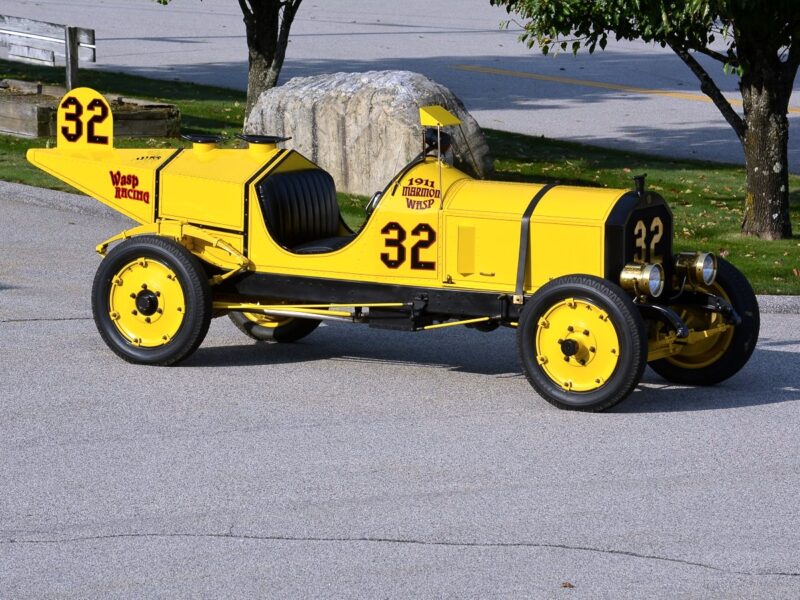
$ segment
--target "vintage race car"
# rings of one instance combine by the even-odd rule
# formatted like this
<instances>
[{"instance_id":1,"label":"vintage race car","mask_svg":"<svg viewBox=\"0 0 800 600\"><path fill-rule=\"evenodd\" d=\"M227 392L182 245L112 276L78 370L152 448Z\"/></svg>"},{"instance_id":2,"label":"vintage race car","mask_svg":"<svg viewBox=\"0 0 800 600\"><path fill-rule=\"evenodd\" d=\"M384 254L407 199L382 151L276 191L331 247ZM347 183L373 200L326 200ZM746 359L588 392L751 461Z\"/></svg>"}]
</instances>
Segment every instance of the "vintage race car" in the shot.
<instances>
[{"instance_id":1,"label":"vintage race car","mask_svg":"<svg viewBox=\"0 0 800 600\"><path fill-rule=\"evenodd\" d=\"M750 284L734 266L705 252L672 252L673 214L662 197L647 190L641 177L633 190L478 181L444 161L450 138L441 128L458 124L458 119L441 107L421 107L423 151L369 201L365 224L355 233L342 221L332 176L296 151L277 147L284 138L241 135L248 148L220 149L214 136L191 135L191 149L118 149L113 146L113 115L103 95L84 87L66 93L57 114L57 147L29 150L28 161L140 223L96 246L103 258L92 288L92 310L100 335L113 351L129 362L170 366L188 357L203 341L212 318L227 314L240 330L257 341L294 342L310 334L325 319L399 330L420 331L462 325L488 332L500 326L516 328L520 360L527 378L540 395L559 408L595 411L617 404L635 389L647 364L671 383L713 385L739 372L753 352L759 332L759 308Z\"/></svg>"}]
</instances>

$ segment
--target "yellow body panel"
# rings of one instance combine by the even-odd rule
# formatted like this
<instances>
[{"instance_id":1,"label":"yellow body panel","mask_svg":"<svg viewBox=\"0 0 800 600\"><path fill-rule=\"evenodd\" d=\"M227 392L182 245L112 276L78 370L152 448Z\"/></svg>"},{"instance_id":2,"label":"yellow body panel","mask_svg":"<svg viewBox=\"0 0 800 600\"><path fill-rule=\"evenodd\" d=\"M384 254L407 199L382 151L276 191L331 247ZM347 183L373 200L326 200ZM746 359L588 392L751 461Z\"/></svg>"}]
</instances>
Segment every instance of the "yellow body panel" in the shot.
<instances>
[{"instance_id":1,"label":"yellow body panel","mask_svg":"<svg viewBox=\"0 0 800 600\"><path fill-rule=\"evenodd\" d=\"M27 154L28 160L36 166L139 223L153 222L155 191L155 169L173 154L175 150L104 149L100 150L82 147L66 149L60 146L53 149L30 149Z\"/></svg>"},{"instance_id":2,"label":"yellow body panel","mask_svg":"<svg viewBox=\"0 0 800 600\"><path fill-rule=\"evenodd\" d=\"M500 218L514 218L519 219L526 209L533 197L543 186L538 184L530 184L507 182L484 181L469 179L462 182L447 195L445 205L448 214L465 214L482 217L489 216Z\"/></svg>"},{"instance_id":3,"label":"yellow body panel","mask_svg":"<svg viewBox=\"0 0 800 600\"><path fill-rule=\"evenodd\" d=\"M516 283L522 217L542 185L466 180L459 182L447 195L444 208L446 241L445 264L446 277L454 286L482 290L513 291ZM530 220L529 257L524 286L525 292L531 292L550 280L561 275L580 273L604 277L605 220L625 190L556 186L541 198Z\"/></svg>"},{"instance_id":4,"label":"yellow body panel","mask_svg":"<svg viewBox=\"0 0 800 600\"><path fill-rule=\"evenodd\" d=\"M516 279L520 230L519 219L478 218L446 214L445 221L446 248L445 253L445 280L449 282L448 287L466 287L476 289L483 289L512 291ZM498 254L503 254L503 259L498 261Z\"/></svg>"},{"instance_id":5,"label":"yellow body panel","mask_svg":"<svg viewBox=\"0 0 800 600\"><path fill-rule=\"evenodd\" d=\"M565 275L578 273L604 277L604 224L565 224L556 222L546 223L537 222L531 226L530 241L530 266L526 275L526 290L531 291L537 289L552 279Z\"/></svg>"},{"instance_id":6,"label":"yellow body panel","mask_svg":"<svg viewBox=\"0 0 800 600\"><path fill-rule=\"evenodd\" d=\"M609 213L621 195L630 190L625 190L602 188L593 188L559 185L541 199L536 209L534 221L540 223L555 221L561 223L567 223L571 222L601 224L605 223Z\"/></svg>"}]
</instances>

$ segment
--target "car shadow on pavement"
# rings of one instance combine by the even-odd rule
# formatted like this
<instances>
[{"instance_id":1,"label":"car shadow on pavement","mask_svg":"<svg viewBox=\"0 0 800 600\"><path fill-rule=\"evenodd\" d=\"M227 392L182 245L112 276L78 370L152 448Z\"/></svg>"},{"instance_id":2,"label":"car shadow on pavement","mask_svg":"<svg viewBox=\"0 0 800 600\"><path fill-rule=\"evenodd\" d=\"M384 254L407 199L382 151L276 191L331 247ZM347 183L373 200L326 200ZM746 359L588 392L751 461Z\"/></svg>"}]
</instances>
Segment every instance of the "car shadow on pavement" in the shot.
<instances>
[{"instance_id":1,"label":"car shadow on pavement","mask_svg":"<svg viewBox=\"0 0 800 600\"><path fill-rule=\"evenodd\" d=\"M184 365L196 368L231 366L267 366L330 360L373 363L377 373L383 364L437 369L506 378L519 378L521 386L527 387L518 359L515 330L501 329L487 334L463 328L414 334L357 327L333 325L321 328L300 342L292 344L250 343L201 347ZM797 368L798 353L776 349L785 346L800 345L800 340L776 343L765 341L759 345L743 370L732 378L715 386L693 387L668 383L650 369L646 370L641 383L630 397L614 408L612 412L631 413L646 413L712 410L800 401L800 372Z\"/></svg>"},{"instance_id":2,"label":"car shadow on pavement","mask_svg":"<svg viewBox=\"0 0 800 600\"><path fill-rule=\"evenodd\" d=\"M375 363L377 369L381 363L414 367L437 368L486 375L518 375L522 377L518 360L515 331L502 328L488 334L464 328L413 333L372 329L366 326L343 326L336 324L321 327L309 336L298 342L289 344L247 342L243 344L212 346L212 338L183 364L191 367L276 365L325 360L338 360Z\"/></svg>"},{"instance_id":3,"label":"car shadow on pavement","mask_svg":"<svg viewBox=\"0 0 800 600\"><path fill-rule=\"evenodd\" d=\"M735 376L714 386L704 387L695 387L670 384L648 369L636 391L624 402L615 407L612 411L623 413L644 413L677 412L726 409L800 401L800 372L797 368L799 353L768 349L760 345L755 351L747 365ZM800 340L796 340L779 345L800 345Z\"/></svg>"}]
</instances>

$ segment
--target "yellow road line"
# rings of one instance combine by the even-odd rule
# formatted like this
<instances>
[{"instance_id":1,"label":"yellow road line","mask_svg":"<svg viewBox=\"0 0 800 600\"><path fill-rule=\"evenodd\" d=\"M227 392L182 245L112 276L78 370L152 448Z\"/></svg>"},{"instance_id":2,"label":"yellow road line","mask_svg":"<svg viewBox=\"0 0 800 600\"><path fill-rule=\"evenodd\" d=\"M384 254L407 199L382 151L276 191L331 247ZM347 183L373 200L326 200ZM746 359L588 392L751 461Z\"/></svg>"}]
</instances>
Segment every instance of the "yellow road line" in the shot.
<instances>
[{"instance_id":1,"label":"yellow road line","mask_svg":"<svg viewBox=\"0 0 800 600\"><path fill-rule=\"evenodd\" d=\"M630 86L587 80L525 72L474 65L455 65L454 68L465 71L507 76L553 82L572 85L605 89L636 94L653 95L662 96L685 100L708 103L713 102L710 98L702 94L668 91ZM741 107L743 101L736 99L728 99L731 105ZM800 108L789 107L788 113L800 113Z\"/></svg>"}]
</instances>

